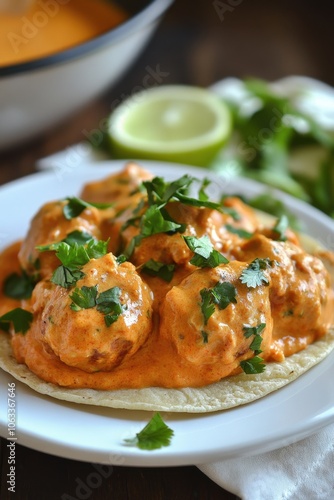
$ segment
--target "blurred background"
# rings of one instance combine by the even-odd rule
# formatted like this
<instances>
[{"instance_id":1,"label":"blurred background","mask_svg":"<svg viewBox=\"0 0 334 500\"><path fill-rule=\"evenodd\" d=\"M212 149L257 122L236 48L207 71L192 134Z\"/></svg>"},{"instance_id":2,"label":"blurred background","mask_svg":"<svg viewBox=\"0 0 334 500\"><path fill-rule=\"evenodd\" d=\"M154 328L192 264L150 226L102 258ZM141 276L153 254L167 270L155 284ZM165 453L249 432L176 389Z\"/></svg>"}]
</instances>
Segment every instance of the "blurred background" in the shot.
<instances>
[{"instance_id":1,"label":"blurred background","mask_svg":"<svg viewBox=\"0 0 334 500\"><path fill-rule=\"evenodd\" d=\"M246 77L253 76L273 80L289 75L305 75L319 79L329 84L334 84L334 68L332 61L334 4L329 0L302 0L271 2L264 0L229 0L224 2L215 0L176 0L167 12L149 44L129 70L116 85L61 124L25 144L0 152L0 167L7 166L12 171L10 176L2 175L2 182L34 171L34 162L38 159L86 139L85 134L95 129L117 103L145 84L152 85L178 83L207 86L228 76Z\"/></svg>"}]
</instances>

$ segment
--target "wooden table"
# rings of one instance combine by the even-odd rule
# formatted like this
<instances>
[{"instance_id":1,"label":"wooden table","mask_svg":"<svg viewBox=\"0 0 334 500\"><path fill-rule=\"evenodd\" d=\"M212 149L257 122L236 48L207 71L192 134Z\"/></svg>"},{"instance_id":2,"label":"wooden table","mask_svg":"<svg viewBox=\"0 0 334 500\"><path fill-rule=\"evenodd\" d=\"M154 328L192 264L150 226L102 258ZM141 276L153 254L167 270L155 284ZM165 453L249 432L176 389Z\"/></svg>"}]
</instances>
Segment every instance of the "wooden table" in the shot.
<instances>
[{"instance_id":1,"label":"wooden table","mask_svg":"<svg viewBox=\"0 0 334 500\"><path fill-rule=\"evenodd\" d=\"M154 37L134 66L118 84L64 123L29 142L0 153L0 184L34 172L36 160L85 139L83 131L92 131L110 111L114 102L130 94L136 86L141 85L149 68L160 71L159 83L180 83L207 86L227 76L255 76L272 80L291 74L308 75L334 85L334 67L332 63L332 23L334 7L330 0L319 3L309 0L270 2L263 0L228 0L224 2L201 0L197 2L190 0L177 0L165 17ZM11 498L22 500L48 500L72 498L150 500L178 499L183 500L203 500L234 499L234 495L223 490L210 480L195 467L148 468L112 467L97 487L78 490L78 484L86 483L90 476L95 470L92 464L64 459L42 453L17 445L17 476L15 497L7 491L8 455L6 441L2 440L0 460L1 474L0 498L4 500Z\"/></svg>"}]
</instances>

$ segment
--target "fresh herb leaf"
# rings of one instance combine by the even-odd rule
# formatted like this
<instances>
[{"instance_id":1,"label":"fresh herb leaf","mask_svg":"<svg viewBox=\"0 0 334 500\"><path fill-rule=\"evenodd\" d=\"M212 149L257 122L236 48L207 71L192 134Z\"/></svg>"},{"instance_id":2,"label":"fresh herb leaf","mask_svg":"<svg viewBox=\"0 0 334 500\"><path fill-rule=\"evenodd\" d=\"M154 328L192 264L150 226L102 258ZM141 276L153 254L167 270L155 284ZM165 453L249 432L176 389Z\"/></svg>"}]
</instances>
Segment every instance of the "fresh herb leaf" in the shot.
<instances>
[{"instance_id":1,"label":"fresh herb leaf","mask_svg":"<svg viewBox=\"0 0 334 500\"><path fill-rule=\"evenodd\" d=\"M261 323L253 328L249 325L243 325L243 331L245 338L249 338L254 335L254 337L250 345L250 349L254 351L254 357L248 360L240 361L240 366L246 374L262 373L265 369L264 361L261 357L257 356L262 352L261 348L262 338L261 334L266 327L266 323Z\"/></svg>"},{"instance_id":2,"label":"fresh herb leaf","mask_svg":"<svg viewBox=\"0 0 334 500\"><path fill-rule=\"evenodd\" d=\"M170 445L172 436L174 435L174 431L166 425L161 416L160 413L155 413L151 420L149 422L134 438L130 439L125 439L126 444L129 445L135 446L143 450L153 450Z\"/></svg>"},{"instance_id":3,"label":"fresh herb leaf","mask_svg":"<svg viewBox=\"0 0 334 500\"><path fill-rule=\"evenodd\" d=\"M273 231L277 236L278 241L286 241L287 237L286 238L286 233L289 224L288 219L284 214L283 216L282 216L278 219L273 228Z\"/></svg>"},{"instance_id":4,"label":"fresh herb leaf","mask_svg":"<svg viewBox=\"0 0 334 500\"><path fill-rule=\"evenodd\" d=\"M162 278L164 281L169 282L172 280L174 274L175 266L174 264L165 264L151 259L145 263L141 268L143 272L152 276L156 276Z\"/></svg>"},{"instance_id":5,"label":"fresh herb leaf","mask_svg":"<svg viewBox=\"0 0 334 500\"><path fill-rule=\"evenodd\" d=\"M15 333L20 333L25 334L29 330L31 323L33 319L33 314L25 309L20 308L16 308L0 316L0 328L8 333L11 322L14 328Z\"/></svg>"},{"instance_id":6,"label":"fresh herb leaf","mask_svg":"<svg viewBox=\"0 0 334 500\"><path fill-rule=\"evenodd\" d=\"M206 288L201 290L200 293L202 299L201 308L202 313L204 317L204 324L206 325L209 319L214 312L215 308L215 305L218 305L219 309L224 309L231 303L237 303L236 294L237 296L237 291L235 287L231 283L227 282L219 282L212 288L208 289Z\"/></svg>"},{"instance_id":7,"label":"fresh herb leaf","mask_svg":"<svg viewBox=\"0 0 334 500\"><path fill-rule=\"evenodd\" d=\"M211 317L215 310L215 306L212 295L211 290L206 288L201 290L200 289L201 300L202 298L201 305L201 309L204 319L204 324L206 325L210 317Z\"/></svg>"},{"instance_id":8,"label":"fresh herb leaf","mask_svg":"<svg viewBox=\"0 0 334 500\"><path fill-rule=\"evenodd\" d=\"M6 296L15 299L26 299L30 298L33 290L36 284L36 280L32 277L28 275L25 271L22 271L22 274L14 273L10 274L4 281L3 291Z\"/></svg>"},{"instance_id":9,"label":"fresh herb leaf","mask_svg":"<svg viewBox=\"0 0 334 500\"><path fill-rule=\"evenodd\" d=\"M264 271L273 263L267 258L262 259L260 258L256 258L243 270L240 276L240 281L245 284L250 288L255 288L262 285L268 285L270 280L265 276Z\"/></svg>"},{"instance_id":10,"label":"fresh herb leaf","mask_svg":"<svg viewBox=\"0 0 334 500\"><path fill-rule=\"evenodd\" d=\"M59 266L54 272L51 278L51 282L64 288L70 288L76 284L78 280L82 279L84 277L84 273L77 269L72 270L65 266Z\"/></svg>"},{"instance_id":11,"label":"fresh herb leaf","mask_svg":"<svg viewBox=\"0 0 334 500\"><path fill-rule=\"evenodd\" d=\"M260 323L258 326L252 327L249 325L243 325L243 329L244 335L247 339L253 335L260 335L265 328L266 327L266 323Z\"/></svg>"},{"instance_id":12,"label":"fresh herb leaf","mask_svg":"<svg viewBox=\"0 0 334 500\"><path fill-rule=\"evenodd\" d=\"M151 205L147 210L141 219L140 228L142 237L147 237L155 234L169 232L174 232L182 226L180 224L167 220L163 216L160 208L156 205Z\"/></svg>"},{"instance_id":13,"label":"fresh herb leaf","mask_svg":"<svg viewBox=\"0 0 334 500\"><path fill-rule=\"evenodd\" d=\"M261 353L262 352L261 348L262 338L261 334L264 329L265 329L266 325L265 323L260 323L258 326L252 327L248 325L243 325L243 331L245 338L250 338L253 334L254 338L250 345L250 349L254 351L255 355L257 355Z\"/></svg>"},{"instance_id":14,"label":"fresh herb leaf","mask_svg":"<svg viewBox=\"0 0 334 500\"><path fill-rule=\"evenodd\" d=\"M212 268L216 267L221 264L225 264L229 262L221 253L214 249L212 244L208 236L206 234L200 238L189 236L185 236L183 237L189 249L195 253L194 257L190 261L190 263L198 267L207 267Z\"/></svg>"},{"instance_id":15,"label":"fresh herb leaf","mask_svg":"<svg viewBox=\"0 0 334 500\"><path fill-rule=\"evenodd\" d=\"M74 218L79 216L86 208L94 207L100 209L105 209L110 208L113 204L101 203L88 203L83 200L76 197L70 197L65 199L69 202L63 207L63 213L66 219L70 220Z\"/></svg>"},{"instance_id":16,"label":"fresh herb leaf","mask_svg":"<svg viewBox=\"0 0 334 500\"><path fill-rule=\"evenodd\" d=\"M236 297L237 291L235 287L231 283L227 282L218 282L212 290L213 300L218 305L219 309L224 309L231 303L237 303Z\"/></svg>"},{"instance_id":17,"label":"fresh herb leaf","mask_svg":"<svg viewBox=\"0 0 334 500\"><path fill-rule=\"evenodd\" d=\"M261 357L257 356L254 356L254 357L248 360L244 360L240 362L240 366L245 373L248 374L254 374L263 373L265 370L265 366L264 361Z\"/></svg>"},{"instance_id":18,"label":"fresh herb leaf","mask_svg":"<svg viewBox=\"0 0 334 500\"><path fill-rule=\"evenodd\" d=\"M71 309L77 312L83 309L87 309L96 307L97 311L101 312L104 316L106 326L108 327L117 320L125 308L125 306L121 304L120 299L121 291L119 287L113 287L103 292L99 293L98 292L97 286L88 287L84 286L80 288L76 287L70 297L73 301L70 305Z\"/></svg>"},{"instance_id":19,"label":"fresh herb leaf","mask_svg":"<svg viewBox=\"0 0 334 500\"><path fill-rule=\"evenodd\" d=\"M203 343L208 343L208 333L203 330L202 329L201 334L203 341Z\"/></svg>"},{"instance_id":20,"label":"fresh herb leaf","mask_svg":"<svg viewBox=\"0 0 334 500\"><path fill-rule=\"evenodd\" d=\"M36 247L40 252L51 251L55 251L57 257L60 261L62 265L55 270L52 276L51 281L56 284L65 288L69 288L75 285L78 280L82 278L85 274L80 269L92 259L97 259L105 255L108 250L108 241L97 240L86 232L74 231L66 236L62 241L53 243L49 245Z\"/></svg>"},{"instance_id":21,"label":"fresh herb leaf","mask_svg":"<svg viewBox=\"0 0 334 500\"><path fill-rule=\"evenodd\" d=\"M96 300L96 309L106 315L112 315L117 317L123 312L123 307L120 301L121 289L116 286L105 291L100 293Z\"/></svg>"},{"instance_id":22,"label":"fresh herb leaf","mask_svg":"<svg viewBox=\"0 0 334 500\"><path fill-rule=\"evenodd\" d=\"M70 306L74 311L78 311L82 309L87 309L92 308L96 306L96 300L98 292L97 290L97 286L92 286L90 287L84 286L80 288L76 287L70 296L72 302Z\"/></svg>"},{"instance_id":23,"label":"fresh herb leaf","mask_svg":"<svg viewBox=\"0 0 334 500\"><path fill-rule=\"evenodd\" d=\"M226 224L225 226L228 231L233 234L235 234L242 238L247 239L251 238L253 235L254 234L242 228L238 228L230 224Z\"/></svg>"}]
</instances>

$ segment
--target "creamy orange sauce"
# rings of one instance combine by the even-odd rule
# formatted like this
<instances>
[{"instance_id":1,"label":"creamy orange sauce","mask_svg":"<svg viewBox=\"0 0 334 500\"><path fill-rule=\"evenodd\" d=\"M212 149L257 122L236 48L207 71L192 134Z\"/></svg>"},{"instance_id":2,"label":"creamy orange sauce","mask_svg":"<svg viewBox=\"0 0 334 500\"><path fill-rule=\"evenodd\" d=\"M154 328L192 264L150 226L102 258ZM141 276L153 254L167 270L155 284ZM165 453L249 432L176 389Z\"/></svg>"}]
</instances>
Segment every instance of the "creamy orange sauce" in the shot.
<instances>
[{"instance_id":1,"label":"creamy orange sauce","mask_svg":"<svg viewBox=\"0 0 334 500\"><path fill-rule=\"evenodd\" d=\"M99 294L117 285L121 290L123 313L111 326L106 327L103 315L94 308L75 311L71 308L71 291L50 282L52 273L59 263L52 252L40 255L40 279L29 300L21 301L10 299L0 292L0 315L16 307L33 311L34 319L30 329L25 335L12 332L11 336L14 355L19 363L24 363L43 380L67 387L84 387L104 390L108 389L154 387L197 387L206 385L241 371L240 361L252 359L254 352L250 347L252 338L245 338L243 327L266 324L262 335L261 356L266 362L281 361L323 336L334 321L334 299L329 274L319 258L305 252L299 244L297 236L289 229L287 241L278 241L271 229L264 228L251 209L236 198L228 198L226 205L237 210L240 216L237 221L230 216L212 209L191 207L174 202L167 207L174 220L185 223L184 235L208 236L216 249L228 257L229 262L213 268L199 268L189 262L193 255L180 234L159 233L145 238L135 249L128 262L117 263L113 254L121 253L138 231L134 225L120 231L123 220L130 216L143 195L136 190L142 180L149 179L151 174L131 163L121 172L102 181L85 186L81 194L86 201L113 201L113 207L105 211L89 207L74 219L66 220L62 213L63 202L49 202L37 213L24 240L9 247L0 256L0 279L1 291L7 276L22 269L29 273L38 257L36 246L59 241L73 230L87 231L95 237L109 240L109 253L102 258L90 260L82 269L84 276L76 283L78 288L96 286ZM210 289L218 283L234 286L236 299L223 308L216 306L212 315L205 322L200 305L201 291ZM255 258L268 258L272 263L265 272L269 284L249 288L240 279L241 274ZM176 266L171 282L144 273L142 265L150 259ZM246 239L226 229L231 225L253 234Z\"/></svg>"},{"instance_id":2,"label":"creamy orange sauce","mask_svg":"<svg viewBox=\"0 0 334 500\"><path fill-rule=\"evenodd\" d=\"M34 2L27 11L13 14L0 12L0 67L30 61L42 57L49 56L87 41L105 32L124 21L127 17L126 13L112 2L104 0L40 0Z\"/></svg>"}]
</instances>

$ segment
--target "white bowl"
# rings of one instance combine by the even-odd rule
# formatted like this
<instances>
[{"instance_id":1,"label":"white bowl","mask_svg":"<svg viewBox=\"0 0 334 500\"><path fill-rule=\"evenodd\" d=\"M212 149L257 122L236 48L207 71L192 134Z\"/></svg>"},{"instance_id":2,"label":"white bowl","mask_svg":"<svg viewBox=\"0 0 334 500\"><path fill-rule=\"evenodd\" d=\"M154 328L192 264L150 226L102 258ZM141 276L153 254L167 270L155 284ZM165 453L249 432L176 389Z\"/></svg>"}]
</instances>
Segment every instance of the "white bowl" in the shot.
<instances>
[{"instance_id":1,"label":"white bowl","mask_svg":"<svg viewBox=\"0 0 334 500\"><path fill-rule=\"evenodd\" d=\"M149 0L136 3L136 12L126 21L106 33L78 46L53 55L22 64L0 67L0 149L4 149L34 136L61 121L104 90L114 84L130 66L148 41L163 14L173 0Z\"/></svg>"}]
</instances>

